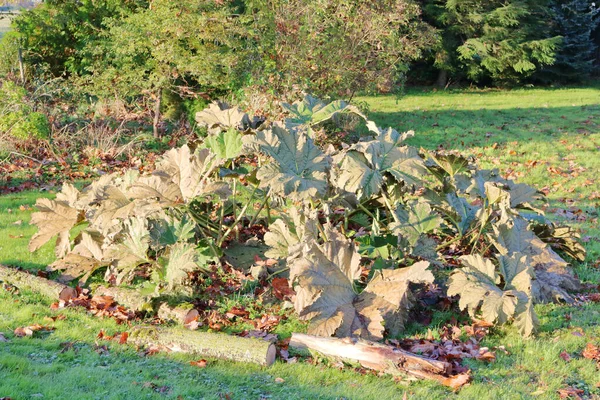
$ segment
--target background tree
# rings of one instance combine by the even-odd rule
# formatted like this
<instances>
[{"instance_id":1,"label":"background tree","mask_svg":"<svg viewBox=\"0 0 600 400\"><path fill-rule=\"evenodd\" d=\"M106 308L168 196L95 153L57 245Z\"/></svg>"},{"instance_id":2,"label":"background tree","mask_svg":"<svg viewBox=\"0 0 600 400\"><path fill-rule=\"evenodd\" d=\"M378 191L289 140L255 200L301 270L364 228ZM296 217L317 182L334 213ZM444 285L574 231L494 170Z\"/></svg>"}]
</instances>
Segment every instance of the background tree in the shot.
<instances>
[{"instance_id":1,"label":"background tree","mask_svg":"<svg viewBox=\"0 0 600 400\"><path fill-rule=\"evenodd\" d=\"M431 64L441 72L439 81L443 83L446 74L459 79L463 73L472 81L483 83L515 83L527 78L544 66L553 64L560 42L560 36L552 34L550 21L552 15L548 0L510 0L506 1L492 0L420 0L425 20L440 30L442 45L437 47Z\"/></svg>"},{"instance_id":2,"label":"background tree","mask_svg":"<svg viewBox=\"0 0 600 400\"><path fill-rule=\"evenodd\" d=\"M554 79L574 81L588 78L594 70L594 62L596 55L596 45L592 34L600 21L597 17L600 10L594 3L588 0L572 0L568 1L554 1L552 7L554 14L554 33L563 37L563 41L554 65L548 68Z\"/></svg>"},{"instance_id":3,"label":"background tree","mask_svg":"<svg viewBox=\"0 0 600 400\"><path fill-rule=\"evenodd\" d=\"M423 49L432 45L436 40L433 29L421 21L419 5L410 0L359 0L355 1L327 0L317 2L305 0L258 0L250 4L260 17L269 20L261 25L269 30L264 35L267 40L269 58L273 60L279 85L285 88L297 83L314 93L350 97L355 92L361 90L373 90L390 91L401 80L410 62L420 57Z\"/></svg>"},{"instance_id":4,"label":"background tree","mask_svg":"<svg viewBox=\"0 0 600 400\"><path fill-rule=\"evenodd\" d=\"M73 74L81 73L89 64L90 60L85 58L83 49L96 41L105 27L109 18L120 18L147 4L145 0L47 0L34 8L23 12L19 17L15 19L13 24L22 41L25 59L29 64L47 68L51 74L57 76L64 73Z\"/></svg>"}]
</instances>

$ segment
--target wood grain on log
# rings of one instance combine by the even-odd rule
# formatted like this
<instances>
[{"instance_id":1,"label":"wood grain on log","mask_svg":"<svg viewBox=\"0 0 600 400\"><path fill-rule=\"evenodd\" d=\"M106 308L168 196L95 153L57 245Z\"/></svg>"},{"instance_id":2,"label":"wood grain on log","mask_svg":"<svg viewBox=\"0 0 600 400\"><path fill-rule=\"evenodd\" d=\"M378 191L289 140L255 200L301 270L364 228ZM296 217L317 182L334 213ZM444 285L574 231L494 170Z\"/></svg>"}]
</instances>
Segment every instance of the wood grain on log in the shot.
<instances>
[{"instance_id":1,"label":"wood grain on log","mask_svg":"<svg viewBox=\"0 0 600 400\"><path fill-rule=\"evenodd\" d=\"M289 345L292 348L299 350L310 350L315 351L325 356L359 363L364 367L392 374L407 373L420 378L430 375L444 375L450 373L451 365L446 362L431 359L390 346L358 339L345 338L345 339L322 337L297 333L293 333Z\"/></svg>"}]
</instances>

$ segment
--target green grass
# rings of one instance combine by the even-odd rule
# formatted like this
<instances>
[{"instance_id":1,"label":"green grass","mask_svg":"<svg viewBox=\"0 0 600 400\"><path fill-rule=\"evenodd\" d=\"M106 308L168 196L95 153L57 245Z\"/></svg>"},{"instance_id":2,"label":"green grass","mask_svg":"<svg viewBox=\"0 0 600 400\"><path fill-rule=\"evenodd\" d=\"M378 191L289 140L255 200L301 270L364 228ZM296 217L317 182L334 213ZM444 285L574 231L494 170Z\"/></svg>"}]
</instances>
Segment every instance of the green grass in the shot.
<instances>
[{"instance_id":1,"label":"green grass","mask_svg":"<svg viewBox=\"0 0 600 400\"><path fill-rule=\"evenodd\" d=\"M131 348L110 343L110 355L101 355L94 351L95 336L102 328L109 333L124 329L112 321L89 316L82 310L59 310L67 319L50 323L57 328L51 333L32 338L14 338L11 332L17 327L37 323L48 324L43 318L58 313L49 309L47 300L26 292L16 295L0 290L0 329L12 342L0 344L0 395L20 399L35 397L56 398L66 395L82 399L194 398L271 399L320 398L385 399L402 397L406 391L408 398L456 399L554 399L558 389L571 385L584 390L586 397L600 396L600 375L594 362L583 358L580 353L589 341L600 344L600 303L571 307L560 305L536 305L542 326L541 333L533 340L524 340L510 327L496 330L483 343L489 347L504 346L509 354L498 351L495 363L469 362L475 381L456 394L432 382L396 382L390 377L363 376L352 371L304 364L289 365L279 361L270 368L223 362L211 362L205 370L189 366L190 357L181 355L142 357ZM411 91L398 101L392 97L365 98L371 106L371 116L381 124L417 132L411 143L429 149L440 146L479 156L482 167L496 167L503 171L514 170L518 181L549 188L550 208L578 207L585 211L588 220L576 224L590 240L585 244L589 252L586 262L575 266L581 278L598 285L600 272L589 267L600 255L596 200L589 200L592 193L600 190L595 176L600 169L598 150L600 143L600 89L450 92ZM28 225L31 211L26 210L41 193L29 192L0 197L0 263L32 269L42 268L53 260L52 243L30 255L25 246L35 229ZM548 171L548 167L567 168L571 157L575 163L586 168L578 177L560 177ZM60 351L63 342L75 342L74 350ZM561 351L567 351L573 359L567 363L560 356ZM522 164L530 160L540 160L530 169ZM573 199L576 203L565 205L562 198ZM281 332L299 328L292 323ZM440 314L434 321L440 325L444 320ZM414 332L425 335L426 327ZM275 382L276 377L284 379L283 383ZM595 183L584 184L588 178ZM163 385L165 393L158 392Z\"/></svg>"}]
</instances>

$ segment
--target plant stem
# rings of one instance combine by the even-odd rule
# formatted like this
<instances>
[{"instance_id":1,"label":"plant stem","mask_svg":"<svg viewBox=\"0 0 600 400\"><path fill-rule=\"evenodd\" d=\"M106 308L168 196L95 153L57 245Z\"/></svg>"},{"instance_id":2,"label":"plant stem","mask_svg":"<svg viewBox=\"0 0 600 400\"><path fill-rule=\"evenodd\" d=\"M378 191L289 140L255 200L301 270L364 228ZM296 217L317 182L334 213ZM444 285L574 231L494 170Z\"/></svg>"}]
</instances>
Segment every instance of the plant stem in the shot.
<instances>
[{"instance_id":1,"label":"plant stem","mask_svg":"<svg viewBox=\"0 0 600 400\"><path fill-rule=\"evenodd\" d=\"M216 244L220 247L221 246L223 241L224 241L234 228L241 220L250 204L251 204L255 194L258 189L258 185L256 186L255 186L253 191L248 202L247 202L241 210L238 216L234 222L220 238L219 242Z\"/></svg>"}]
</instances>

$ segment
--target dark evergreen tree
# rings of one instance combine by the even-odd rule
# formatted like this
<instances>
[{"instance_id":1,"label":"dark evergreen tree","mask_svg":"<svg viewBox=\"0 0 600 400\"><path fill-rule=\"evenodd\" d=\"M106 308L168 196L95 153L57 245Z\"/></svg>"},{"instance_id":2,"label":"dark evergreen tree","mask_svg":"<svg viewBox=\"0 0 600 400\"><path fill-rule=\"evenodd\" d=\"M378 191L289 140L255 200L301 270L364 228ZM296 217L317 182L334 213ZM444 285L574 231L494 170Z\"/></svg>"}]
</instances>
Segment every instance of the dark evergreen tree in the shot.
<instances>
[{"instance_id":1,"label":"dark evergreen tree","mask_svg":"<svg viewBox=\"0 0 600 400\"><path fill-rule=\"evenodd\" d=\"M557 55L555 63L548 69L554 77L558 77L562 80L576 81L589 77L595 67L596 47L592 33L598 25L600 18L597 18L600 9L590 0L556 0L553 5L555 33L563 38L561 47Z\"/></svg>"}]
</instances>

